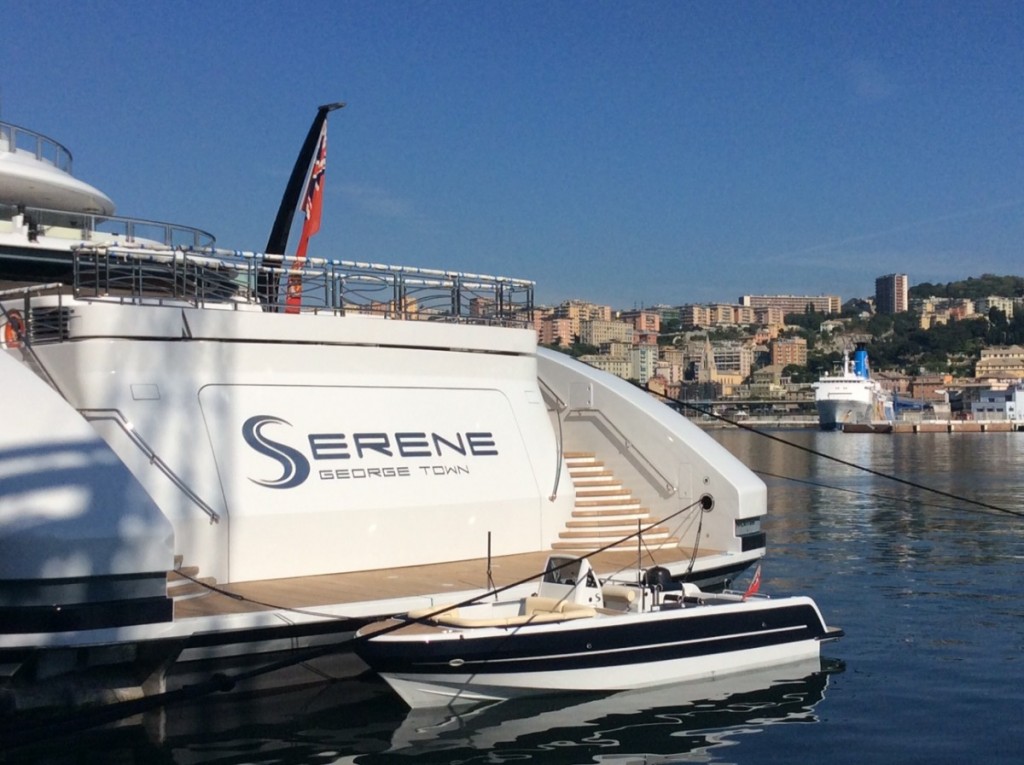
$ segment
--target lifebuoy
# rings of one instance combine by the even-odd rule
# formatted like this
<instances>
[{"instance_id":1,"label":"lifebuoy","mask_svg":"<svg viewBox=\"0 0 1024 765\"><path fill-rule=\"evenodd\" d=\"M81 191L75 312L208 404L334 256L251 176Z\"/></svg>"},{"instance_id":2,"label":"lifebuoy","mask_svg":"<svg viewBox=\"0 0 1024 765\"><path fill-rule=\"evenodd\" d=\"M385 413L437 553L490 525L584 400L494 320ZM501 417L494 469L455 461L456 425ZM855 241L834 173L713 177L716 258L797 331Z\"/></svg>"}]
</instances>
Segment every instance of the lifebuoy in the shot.
<instances>
[{"instance_id":1,"label":"lifebuoy","mask_svg":"<svg viewBox=\"0 0 1024 765\"><path fill-rule=\"evenodd\" d=\"M25 325L24 320L20 312L16 311L9 311L7 314L7 322L4 326L4 341L6 346L10 348L18 348L22 346L25 335Z\"/></svg>"}]
</instances>

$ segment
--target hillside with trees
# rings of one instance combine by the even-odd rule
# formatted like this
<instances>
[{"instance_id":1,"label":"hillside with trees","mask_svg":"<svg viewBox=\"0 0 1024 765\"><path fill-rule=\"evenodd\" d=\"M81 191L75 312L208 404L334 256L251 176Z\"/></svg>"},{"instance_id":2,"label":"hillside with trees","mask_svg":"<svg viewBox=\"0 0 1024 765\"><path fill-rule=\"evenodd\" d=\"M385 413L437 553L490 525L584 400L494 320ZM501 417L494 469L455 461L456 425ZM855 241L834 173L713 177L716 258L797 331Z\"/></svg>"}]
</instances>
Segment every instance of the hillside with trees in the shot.
<instances>
[{"instance_id":1,"label":"hillside with trees","mask_svg":"<svg viewBox=\"0 0 1024 765\"><path fill-rule=\"evenodd\" d=\"M829 317L811 312L786 315L787 325L795 329L789 330L808 339L808 366L797 375L797 379L816 379L821 372L833 368L841 357L842 345L851 344L851 338L866 342L873 369L880 371L896 371L912 374L922 372L946 372L959 376L970 376L983 348L993 346L1024 345L1024 311L1010 318L994 307L988 314L950 321L925 329L921 328L918 315L912 311L893 315L878 314L865 318L847 315L843 319L843 331L834 335L819 332L819 327ZM920 285L911 291L923 289L923 296L966 297L975 292L981 297L997 295L1011 297L1013 289L1024 294L1024 278L985 276L943 285Z\"/></svg>"},{"instance_id":2,"label":"hillside with trees","mask_svg":"<svg viewBox=\"0 0 1024 765\"><path fill-rule=\"evenodd\" d=\"M978 299L991 296L1014 297L1024 296L1024 277L1014 276L998 276L990 274L984 274L979 277L969 277L964 280L942 284L934 284L926 282L910 287L908 291L911 300L932 297L956 299Z\"/></svg>"}]
</instances>

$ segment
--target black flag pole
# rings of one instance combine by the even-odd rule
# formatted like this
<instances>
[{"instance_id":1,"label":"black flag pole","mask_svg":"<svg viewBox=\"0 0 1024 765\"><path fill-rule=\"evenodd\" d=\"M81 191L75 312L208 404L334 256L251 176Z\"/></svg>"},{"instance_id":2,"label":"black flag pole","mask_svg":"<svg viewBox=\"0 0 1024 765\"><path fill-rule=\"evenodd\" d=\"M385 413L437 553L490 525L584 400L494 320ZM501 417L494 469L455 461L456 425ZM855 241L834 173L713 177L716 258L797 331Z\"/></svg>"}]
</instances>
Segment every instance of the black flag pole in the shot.
<instances>
[{"instance_id":1,"label":"black flag pole","mask_svg":"<svg viewBox=\"0 0 1024 765\"><path fill-rule=\"evenodd\" d=\"M285 255L289 236L295 213L298 208L321 130L329 112L345 107L345 103L339 102L319 106L316 116L303 143L286 187L264 253L275 255ZM257 289L260 300L270 310L274 310L280 285L280 278L265 272L259 273Z\"/></svg>"}]
</instances>

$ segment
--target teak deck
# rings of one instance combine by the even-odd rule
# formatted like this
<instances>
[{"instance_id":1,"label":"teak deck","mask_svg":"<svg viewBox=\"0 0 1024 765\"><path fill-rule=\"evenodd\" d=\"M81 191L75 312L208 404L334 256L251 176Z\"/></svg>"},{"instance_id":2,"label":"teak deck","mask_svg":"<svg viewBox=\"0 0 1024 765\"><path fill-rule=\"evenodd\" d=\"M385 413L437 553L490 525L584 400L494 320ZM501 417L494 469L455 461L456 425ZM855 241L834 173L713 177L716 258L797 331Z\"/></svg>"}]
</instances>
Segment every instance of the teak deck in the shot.
<instances>
[{"instance_id":1,"label":"teak deck","mask_svg":"<svg viewBox=\"0 0 1024 765\"><path fill-rule=\"evenodd\" d=\"M302 608L435 594L450 590L454 592L488 587L486 558L462 561L389 569L216 585L217 589L245 598L241 600L214 591L204 596L175 602L175 618L183 618L286 608ZM540 577L547 558L554 553L541 551L493 558L490 564L494 586L499 587ZM637 568L638 553L626 551L609 551L587 556L600 577ZM641 561L643 568L689 561L691 551L674 548L667 550L645 550ZM698 556L713 555L716 551L699 551Z\"/></svg>"}]
</instances>

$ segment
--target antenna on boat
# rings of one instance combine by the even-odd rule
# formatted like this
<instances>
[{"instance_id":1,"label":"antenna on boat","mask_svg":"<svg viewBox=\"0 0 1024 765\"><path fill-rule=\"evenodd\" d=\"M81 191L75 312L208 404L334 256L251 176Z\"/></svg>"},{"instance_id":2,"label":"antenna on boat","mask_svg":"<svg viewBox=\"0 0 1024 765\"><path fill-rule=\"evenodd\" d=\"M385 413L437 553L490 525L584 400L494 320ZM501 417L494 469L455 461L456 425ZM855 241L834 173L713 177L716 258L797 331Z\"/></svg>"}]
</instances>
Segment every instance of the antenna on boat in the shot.
<instances>
[{"instance_id":1,"label":"antenna on boat","mask_svg":"<svg viewBox=\"0 0 1024 765\"><path fill-rule=\"evenodd\" d=\"M489 590L494 590L496 589L492 574L492 561L491 544L492 532L488 530L487 537L487 584ZM495 599L497 599L497 594L495 591Z\"/></svg>"},{"instance_id":2,"label":"antenna on boat","mask_svg":"<svg viewBox=\"0 0 1024 765\"><path fill-rule=\"evenodd\" d=\"M264 253L284 256L286 252L287 244L295 213L299 207L306 180L321 131L330 112L344 107L346 103L338 102L320 106L300 150L285 190ZM277 302L277 293L280 285L278 275L260 272L257 289L259 299L265 304L272 305Z\"/></svg>"}]
</instances>

